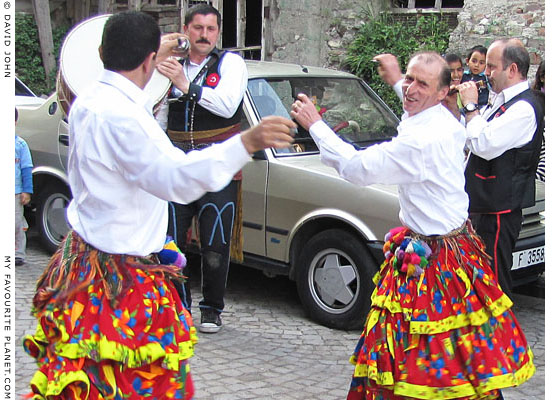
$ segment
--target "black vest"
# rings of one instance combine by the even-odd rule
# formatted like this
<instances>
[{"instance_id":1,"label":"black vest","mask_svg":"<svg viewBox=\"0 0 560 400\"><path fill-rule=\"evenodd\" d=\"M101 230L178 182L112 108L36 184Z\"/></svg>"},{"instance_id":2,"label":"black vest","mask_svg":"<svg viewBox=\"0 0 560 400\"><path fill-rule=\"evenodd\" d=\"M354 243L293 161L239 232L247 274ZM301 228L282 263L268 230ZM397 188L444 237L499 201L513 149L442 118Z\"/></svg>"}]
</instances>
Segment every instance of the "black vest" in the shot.
<instances>
[{"instance_id":1,"label":"black vest","mask_svg":"<svg viewBox=\"0 0 560 400\"><path fill-rule=\"evenodd\" d=\"M534 109L537 125L536 131L531 141L522 147L510 149L498 157L488 161L471 153L465 172L466 180L466 189L470 199L469 213L495 213L510 210L515 210L535 205L535 177L541 146L544 127L544 98L541 93L528 89L519 94L500 107L488 120L489 121L500 116L515 102L523 100L528 102Z\"/></svg>"},{"instance_id":2,"label":"black vest","mask_svg":"<svg viewBox=\"0 0 560 400\"><path fill-rule=\"evenodd\" d=\"M192 115L194 107L193 124L192 131L204 131L228 127L236 124L241 121L242 111L242 101L234 114L231 118L224 118L212 113L201 106L195 101L190 101L184 96L177 101L169 104L168 125L168 130L181 131L185 131L185 108L189 105L189 115ZM204 74L202 87L216 87L216 80L221 79L219 68L226 52L224 51L214 51L210 54L212 58L207 62L208 67Z\"/></svg>"}]
</instances>

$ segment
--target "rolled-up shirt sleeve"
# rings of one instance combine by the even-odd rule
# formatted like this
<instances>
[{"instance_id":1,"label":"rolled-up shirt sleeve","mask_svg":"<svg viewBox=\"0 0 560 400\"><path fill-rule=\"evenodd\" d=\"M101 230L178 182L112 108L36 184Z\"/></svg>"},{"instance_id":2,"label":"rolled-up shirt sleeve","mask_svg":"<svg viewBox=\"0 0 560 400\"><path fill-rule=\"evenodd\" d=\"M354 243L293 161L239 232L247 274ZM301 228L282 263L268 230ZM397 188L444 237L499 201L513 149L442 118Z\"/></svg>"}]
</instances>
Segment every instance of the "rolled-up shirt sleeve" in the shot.
<instances>
[{"instance_id":1,"label":"rolled-up shirt sleeve","mask_svg":"<svg viewBox=\"0 0 560 400\"><path fill-rule=\"evenodd\" d=\"M468 123L466 127L467 137L467 146L472 152L483 159L490 160L499 156L509 149L522 147L531 140L536 130L537 125L534 111L530 104L525 101L519 101L510 106L507 111L498 117L487 122L482 116L478 115L472 118Z\"/></svg>"},{"instance_id":2,"label":"rolled-up shirt sleeve","mask_svg":"<svg viewBox=\"0 0 560 400\"><path fill-rule=\"evenodd\" d=\"M402 79L393 85L393 89L401 101L403 101L403 85L404 79Z\"/></svg>"},{"instance_id":3,"label":"rolled-up shirt sleeve","mask_svg":"<svg viewBox=\"0 0 560 400\"><path fill-rule=\"evenodd\" d=\"M198 104L216 115L226 118L230 118L234 115L242 100L247 87L248 79L248 72L244 60L235 54L227 53L224 58L220 66L220 80L215 88L206 86L200 87L200 94L198 99Z\"/></svg>"}]
</instances>

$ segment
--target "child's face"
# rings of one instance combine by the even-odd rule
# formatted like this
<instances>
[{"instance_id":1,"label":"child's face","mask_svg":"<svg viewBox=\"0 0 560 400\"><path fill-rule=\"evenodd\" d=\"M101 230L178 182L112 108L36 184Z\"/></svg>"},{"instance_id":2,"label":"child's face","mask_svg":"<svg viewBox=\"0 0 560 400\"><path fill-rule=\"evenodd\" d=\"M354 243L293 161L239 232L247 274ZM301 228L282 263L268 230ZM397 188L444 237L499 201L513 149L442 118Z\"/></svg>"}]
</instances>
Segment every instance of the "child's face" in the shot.
<instances>
[{"instance_id":1,"label":"child's face","mask_svg":"<svg viewBox=\"0 0 560 400\"><path fill-rule=\"evenodd\" d=\"M484 71L486 66L486 56L477 51L475 51L467 61L467 64L471 73L476 74L478 74Z\"/></svg>"},{"instance_id":2,"label":"child's face","mask_svg":"<svg viewBox=\"0 0 560 400\"><path fill-rule=\"evenodd\" d=\"M462 82L461 81L463 75L464 69L461 61L456 61L452 62L449 62L448 65L451 71L451 85L458 85Z\"/></svg>"}]
</instances>

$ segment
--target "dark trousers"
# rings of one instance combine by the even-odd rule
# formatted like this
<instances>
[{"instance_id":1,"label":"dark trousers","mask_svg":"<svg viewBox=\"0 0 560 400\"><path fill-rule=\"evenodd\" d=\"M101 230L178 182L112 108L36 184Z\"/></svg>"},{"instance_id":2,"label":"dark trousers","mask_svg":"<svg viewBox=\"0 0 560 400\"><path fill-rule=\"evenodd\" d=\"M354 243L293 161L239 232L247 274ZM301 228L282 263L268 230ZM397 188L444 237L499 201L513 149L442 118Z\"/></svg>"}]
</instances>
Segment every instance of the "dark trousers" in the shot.
<instances>
[{"instance_id":1,"label":"dark trousers","mask_svg":"<svg viewBox=\"0 0 560 400\"><path fill-rule=\"evenodd\" d=\"M238 182L233 181L219 192L209 192L195 202L185 205L174 203L169 203L169 218L168 235L172 236L180 248L185 249L187 231L194 215L198 216L199 236L201 245L202 291L203 298L199 304L200 309L211 308L221 312L224 307L224 298L230 259L230 242L237 203ZM190 310L192 302L189 279L184 282L174 282L185 306ZM185 276L189 277L189 269L193 268L188 262L183 272Z\"/></svg>"},{"instance_id":2,"label":"dark trousers","mask_svg":"<svg viewBox=\"0 0 560 400\"><path fill-rule=\"evenodd\" d=\"M471 215L471 219L473 226L484 242L486 247L486 252L492 257L491 264L497 277L502 290L511 298L513 286L511 277L512 257L512 252L521 229L522 221L522 213L520 209L501 214L476 214Z\"/></svg>"}]
</instances>

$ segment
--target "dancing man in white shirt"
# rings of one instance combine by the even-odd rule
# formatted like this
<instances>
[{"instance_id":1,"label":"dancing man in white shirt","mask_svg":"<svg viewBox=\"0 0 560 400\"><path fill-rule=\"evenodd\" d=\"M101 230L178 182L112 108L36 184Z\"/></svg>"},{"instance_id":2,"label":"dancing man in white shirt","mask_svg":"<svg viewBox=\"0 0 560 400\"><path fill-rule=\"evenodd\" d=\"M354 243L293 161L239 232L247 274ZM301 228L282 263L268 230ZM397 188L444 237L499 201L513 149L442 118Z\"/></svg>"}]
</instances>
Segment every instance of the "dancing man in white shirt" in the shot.
<instances>
[{"instance_id":1,"label":"dancing man in white shirt","mask_svg":"<svg viewBox=\"0 0 560 400\"><path fill-rule=\"evenodd\" d=\"M171 58L159 64L157 69L172 80L173 86L168 97L168 101L158 113L157 117L175 146L186 152L206 147L223 141L239 132L242 113L242 100L247 87L248 75L245 62L239 55L216 48L221 26L221 16L217 9L207 4L200 4L187 9L183 31L190 40L190 47L185 58L180 60ZM224 307L224 297L230 260L230 249L235 260L242 261L241 208L241 170L225 188L215 193L208 193L197 201L186 205L171 203L168 233L182 249L187 243L187 232L192 220L196 216L201 252L202 276L202 299L199 304L201 315L200 332L217 333L222 327L221 313ZM188 280L177 286L186 306L190 310L192 300ZM187 269L193 269L187 264L184 275L189 275Z\"/></svg>"},{"instance_id":2,"label":"dancing man in white shirt","mask_svg":"<svg viewBox=\"0 0 560 400\"><path fill-rule=\"evenodd\" d=\"M538 165L544 127L544 99L541 93L530 89L527 77L530 61L528 52L517 39L503 39L493 43L488 50L486 62L486 73L496 94L492 103L479 111L477 106L478 92L471 81L458 86L465 112L467 127L467 145L471 152L466 169L466 189L470 198L469 210L474 227L485 243L488 254L492 256L492 265L502 288L507 295L512 296L512 253L522 225L522 209L535 205L535 173Z\"/></svg>"},{"instance_id":3,"label":"dancing man in white shirt","mask_svg":"<svg viewBox=\"0 0 560 400\"><path fill-rule=\"evenodd\" d=\"M348 400L367 399L498 399L502 388L521 384L534 373L531 351L515 318L509 309L513 303L500 289L494 277L480 238L474 232L468 220L468 197L465 191L464 162L465 129L441 103L447 94L451 77L447 62L434 52L421 52L411 58L402 85L404 114L398 128L398 135L391 141L359 150L341 140L322 120L312 102L304 95L299 95L292 107L291 115L308 131L319 146L322 162L336 169L343 178L359 185L378 183L398 185L402 227L393 229L387 234L384 248L386 260L374 278L375 288L372 297L372 307L351 360L356 365L348 396ZM402 75L395 57L387 53L376 57L381 75L388 83L396 84Z\"/></svg>"},{"instance_id":4,"label":"dancing man in white shirt","mask_svg":"<svg viewBox=\"0 0 560 400\"><path fill-rule=\"evenodd\" d=\"M271 116L255 127L211 148L186 154L173 146L152 115L153 102L143 90L154 72L161 33L152 16L138 12L124 12L110 17L105 24L100 51L104 69L98 80L76 98L69 115L70 140L68 174L73 197L68 208L68 220L72 229L55 254L39 281L33 301L34 311L39 323L35 334L25 338L24 347L37 360L39 368L31 383L33 393L42 398L53 396L70 399L89 399L112 398L189 399L194 395L188 360L192 355L196 337L190 314L184 307L171 280L182 274L175 265L161 265L157 255L166 241L168 201L187 203L194 201L206 192L219 190L229 183L233 175L251 159L251 153L272 145L286 147L292 142L290 131L296 124L285 118ZM161 46L170 51L169 41Z\"/></svg>"}]
</instances>

